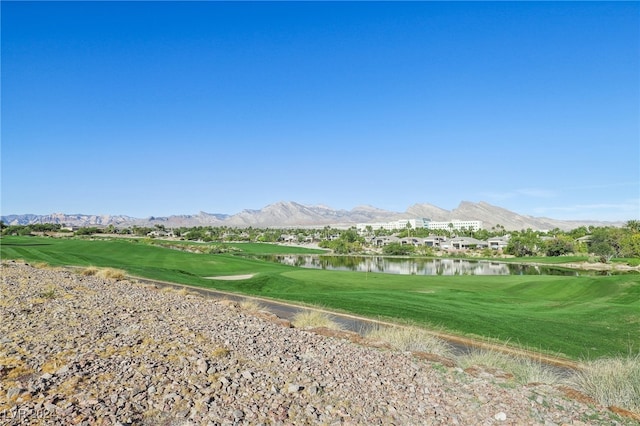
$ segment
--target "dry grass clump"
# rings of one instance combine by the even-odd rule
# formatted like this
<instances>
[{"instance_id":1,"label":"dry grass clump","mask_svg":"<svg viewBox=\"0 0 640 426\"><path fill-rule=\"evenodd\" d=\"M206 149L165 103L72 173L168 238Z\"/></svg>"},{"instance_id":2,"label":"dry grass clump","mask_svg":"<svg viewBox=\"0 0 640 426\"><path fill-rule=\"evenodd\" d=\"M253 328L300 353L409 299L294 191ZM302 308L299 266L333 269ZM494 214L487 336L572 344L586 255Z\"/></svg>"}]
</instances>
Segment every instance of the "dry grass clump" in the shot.
<instances>
[{"instance_id":1,"label":"dry grass clump","mask_svg":"<svg viewBox=\"0 0 640 426\"><path fill-rule=\"evenodd\" d=\"M2 265L6 265L15 264L25 265L27 264L26 260L21 258L16 258L18 259L3 259L1 262Z\"/></svg>"},{"instance_id":2,"label":"dry grass clump","mask_svg":"<svg viewBox=\"0 0 640 426\"><path fill-rule=\"evenodd\" d=\"M571 378L570 383L579 390L595 399L601 404L607 406L617 406L640 414L640 353L636 354L614 358L606 358L585 362L582 370L578 372Z\"/></svg>"},{"instance_id":3,"label":"dry grass clump","mask_svg":"<svg viewBox=\"0 0 640 426\"><path fill-rule=\"evenodd\" d=\"M343 328L326 313L314 310L304 310L295 315L292 320L292 324L297 328L311 328L324 327L335 330L340 330Z\"/></svg>"},{"instance_id":4,"label":"dry grass clump","mask_svg":"<svg viewBox=\"0 0 640 426\"><path fill-rule=\"evenodd\" d=\"M178 295L183 297L190 296L194 296L198 295L198 293L191 291L186 287L182 286L178 287L169 286L166 286L161 288L161 293Z\"/></svg>"},{"instance_id":5,"label":"dry grass clump","mask_svg":"<svg viewBox=\"0 0 640 426\"><path fill-rule=\"evenodd\" d=\"M498 369L513 374L514 378L517 382L522 384L535 383L540 383L552 385L562 382L562 378L559 373L555 371L550 367L537 361L527 358L509 355L501 352L493 351L482 349L473 349L468 354L461 355L456 358L459 365L463 368L467 368L475 365Z\"/></svg>"},{"instance_id":6,"label":"dry grass clump","mask_svg":"<svg viewBox=\"0 0 640 426\"><path fill-rule=\"evenodd\" d=\"M240 308L245 311L252 312L257 312L265 310L265 307L257 301L252 299L244 299L240 304Z\"/></svg>"},{"instance_id":7,"label":"dry grass clump","mask_svg":"<svg viewBox=\"0 0 640 426\"><path fill-rule=\"evenodd\" d=\"M162 293L172 293L177 292L177 290L170 286L165 286L160 289L161 294Z\"/></svg>"},{"instance_id":8,"label":"dry grass clump","mask_svg":"<svg viewBox=\"0 0 640 426\"><path fill-rule=\"evenodd\" d=\"M98 267L90 266L85 268L81 271L81 273L82 275L87 276L96 276L99 271Z\"/></svg>"},{"instance_id":9,"label":"dry grass clump","mask_svg":"<svg viewBox=\"0 0 640 426\"><path fill-rule=\"evenodd\" d=\"M107 279L113 279L117 281L126 279L126 272L122 270L113 268L103 268L98 272L97 276Z\"/></svg>"},{"instance_id":10,"label":"dry grass clump","mask_svg":"<svg viewBox=\"0 0 640 426\"><path fill-rule=\"evenodd\" d=\"M39 294L39 297L46 299L52 299L57 297L58 295L55 288L52 286L50 286L44 291Z\"/></svg>"},{"instance_id":11,"label":"dry grass clump","mask_svg":"<svg viewBox=\"0 0 640 426\"><path fill-rule=\"evenodd\" d=\"M94 276L106 279L114 279L118 281L126 279L126 272L120 269L112 268L99 268L91 266L84 268L80 273L85 276Z\"/></svg>"},{"instance_id":12,"label":"dry grass clump","mask_svg":"<svg viewBox=\"0 0 640 426\"><path fill-rule=\"evenodd\" d=\"M230 354L230 350L227 348L223 346L215 348L211 353L212 358L220 358L228 356Z\"/></svg>"},{"instance_id":13,"label":"dry grass clump","mask_svg":"<svg viewBox=\"0 0 640 426\"><path fill-rule=\"evenodd\" d=\"M449 358L453 355L450 347L447 343L424 330L416 327L390 326L392 327L375 327L366 332L366 337L375 340L381 340L389 344L394 349L401 351L424 352Z\"/></svg>"}]
</instances>

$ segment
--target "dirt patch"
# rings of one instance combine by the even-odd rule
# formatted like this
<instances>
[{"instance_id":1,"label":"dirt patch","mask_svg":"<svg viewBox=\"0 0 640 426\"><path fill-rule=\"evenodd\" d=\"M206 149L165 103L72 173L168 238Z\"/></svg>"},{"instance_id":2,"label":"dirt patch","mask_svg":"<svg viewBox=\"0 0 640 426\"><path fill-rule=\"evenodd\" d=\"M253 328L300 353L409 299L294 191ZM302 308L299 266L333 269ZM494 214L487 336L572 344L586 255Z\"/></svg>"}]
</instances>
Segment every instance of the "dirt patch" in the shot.
<instances>
[{"instance_id":1,"label":"dirt patch","mask_svg":"<svg viewBox=\"0 0 640 426\"><path fill-rule=\"evenodd\" d=\"M203 277L207 279L218 280L225 280L229 281L234 280L244 280L252 278L255 274L246 274L244 275L221 276L217 276Z\"/></svg>"}]
</instances>

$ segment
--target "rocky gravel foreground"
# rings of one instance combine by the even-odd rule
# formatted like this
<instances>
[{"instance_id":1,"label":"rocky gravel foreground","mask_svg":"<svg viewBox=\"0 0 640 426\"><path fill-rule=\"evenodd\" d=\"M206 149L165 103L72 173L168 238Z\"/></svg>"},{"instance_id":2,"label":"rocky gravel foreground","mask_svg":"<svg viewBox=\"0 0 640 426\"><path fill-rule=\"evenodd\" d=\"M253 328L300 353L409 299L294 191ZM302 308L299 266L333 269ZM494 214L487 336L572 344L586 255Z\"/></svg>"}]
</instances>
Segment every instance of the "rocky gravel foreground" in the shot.
<instances>
[{"instance_id":1,"label":"rocky gravel foreground","mask_svg":"<svg viewBox=\"0 0 640 426\"><path fill-rule=\"evenodd\" d=\"M131 282L88 277L62 270L41 269L8 261L0 267L0 425L44 424L118 425L347 424L418 425L542 425L627 424L604 407L588 405L566 398L560 390L546 385L521 386L489 374L475 377L457 368L417 359L411 354L362 346L351 342L285 326L244 311L235 304Z\"/></svg>"}]
</instances>

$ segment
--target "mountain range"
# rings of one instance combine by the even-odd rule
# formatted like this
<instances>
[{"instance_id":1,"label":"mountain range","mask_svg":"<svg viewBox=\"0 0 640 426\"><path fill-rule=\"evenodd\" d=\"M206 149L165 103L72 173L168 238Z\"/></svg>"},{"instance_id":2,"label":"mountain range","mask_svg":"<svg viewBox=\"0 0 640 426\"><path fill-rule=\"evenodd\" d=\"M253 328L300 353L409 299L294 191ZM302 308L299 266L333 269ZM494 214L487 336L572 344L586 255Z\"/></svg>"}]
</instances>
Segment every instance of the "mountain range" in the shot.
<instances>
[{"instance_id":1,"label":"mountain range","mask_svg":"<svg viewBox=\"0 0 640 426\"><path fill-rule=\"evenodd\" d=\"M366 205L347 210L342 209L338 210L322 205L306 205L289 201L281 201L257 210L244 210L236 214L215 214L203 212L193 215L175 215L164 217L137 218L121 215L95 215L55 213L47 215L36 215L30 214L1 216L1 220L8 225L22 225L42 223L55 223L70 226L107 226L112 225L117 227L136 226L151 226L161 224L168 228L177 227L211 226L252 227L262 228L271 227L279 228L294 227L322 227L326 226L347 227L360 223L384 222L412 218L427 218L434 221L467 220L481 220L486 230L501 224L506 230L520 230L530 228L534 230L548 230L556 228L563 230L569 230L584 226L622 226L623 222L613 222L574 220L561 220L523 215L483 202L478 203L463 201L454 210L446 210L430 204L415 204L407 208L406 212L394 212Z\"/></svg>"}]
</instances>

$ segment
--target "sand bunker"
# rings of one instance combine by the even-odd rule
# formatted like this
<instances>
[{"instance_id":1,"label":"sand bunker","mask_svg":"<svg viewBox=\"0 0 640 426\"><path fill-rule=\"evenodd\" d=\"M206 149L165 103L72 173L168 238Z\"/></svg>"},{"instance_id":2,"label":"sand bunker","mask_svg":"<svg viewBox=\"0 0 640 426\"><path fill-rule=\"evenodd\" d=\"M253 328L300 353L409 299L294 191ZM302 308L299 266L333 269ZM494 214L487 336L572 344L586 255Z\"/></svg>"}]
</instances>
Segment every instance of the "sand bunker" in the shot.
<instances>
[{"instance_id":1,"label":"sand bunker","mask_svg":"<svg viewBox=\"0 0 640 426\"><path fill-rule=\"evenodd\" d=\"M252 278L255 274L246 274L244 275L221 276L217 276L205 277L206 279L221 280L243 280Z\"/></svg>"}]
</instances>

